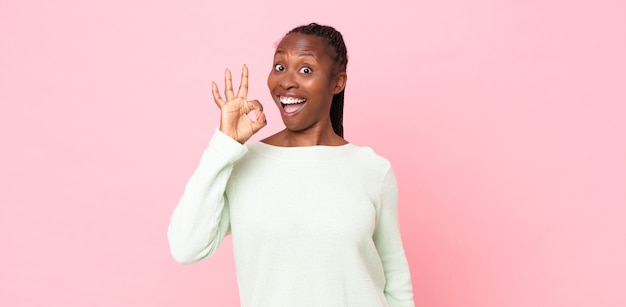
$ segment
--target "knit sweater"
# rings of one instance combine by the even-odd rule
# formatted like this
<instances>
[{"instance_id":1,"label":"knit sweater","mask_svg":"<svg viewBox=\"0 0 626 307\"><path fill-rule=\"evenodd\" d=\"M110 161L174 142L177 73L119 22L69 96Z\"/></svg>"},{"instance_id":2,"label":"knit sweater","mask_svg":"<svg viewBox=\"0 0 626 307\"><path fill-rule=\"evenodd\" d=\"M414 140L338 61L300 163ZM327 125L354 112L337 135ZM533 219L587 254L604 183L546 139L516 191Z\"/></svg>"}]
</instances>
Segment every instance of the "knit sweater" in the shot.
<instances>
[{"instance_id":1,"label":"knit sweater","mask_svg":"<svg viewBox=\"0 0 626 307\"><path fill-rule=\"evenodd\" d=\"M400 236L397 212L397 186L392 168L387 160L375 154L370 148L352 145L330 146L281 147L259 142L243 145L216 129L172 216L168 231L171 253L177 262L188 264L210 257L227 234L231 234L241 302L242 306L292 307L297 306L359 306L414 306L410 275Z\"/></svg>"}]
</instances>

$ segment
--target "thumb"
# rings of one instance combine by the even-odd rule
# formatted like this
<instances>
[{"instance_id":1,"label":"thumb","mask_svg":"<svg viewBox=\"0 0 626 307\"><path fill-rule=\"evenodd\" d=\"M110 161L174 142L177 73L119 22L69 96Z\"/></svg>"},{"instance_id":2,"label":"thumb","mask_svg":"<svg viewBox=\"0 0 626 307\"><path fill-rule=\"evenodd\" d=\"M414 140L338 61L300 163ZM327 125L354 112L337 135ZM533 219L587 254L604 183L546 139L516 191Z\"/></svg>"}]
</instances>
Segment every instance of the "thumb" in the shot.
<instances>
[{"instance_id":1,"label":"thumb","mask_svg":"<svg viewBox=\"0 0 626 307\"><path fill-rule=\"evenodd\" d=\"M255 133L267 125L267 122L266 117L263 111L261 111L255 110L256 116L256 120L252 122L252 126Z\"/></svg>"}]
</instances>

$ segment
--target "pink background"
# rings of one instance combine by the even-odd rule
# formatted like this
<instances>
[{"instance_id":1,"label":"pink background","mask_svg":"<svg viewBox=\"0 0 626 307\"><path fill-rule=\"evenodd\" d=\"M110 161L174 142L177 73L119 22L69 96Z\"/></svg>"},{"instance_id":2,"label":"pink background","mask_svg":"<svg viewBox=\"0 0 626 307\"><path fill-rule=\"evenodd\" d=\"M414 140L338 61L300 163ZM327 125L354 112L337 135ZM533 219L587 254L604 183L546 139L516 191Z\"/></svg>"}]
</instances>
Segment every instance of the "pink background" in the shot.
<instances>
[{"instance_id":1,"label":"pink background","mask_svg":"<svg viewBox=\"0 0 626 307\"><path fill-rule=\"evenodd\" d=\"M225 67L238 71L245 62L251 69L251 95L266 105L269 124L255 139L269 135L283 126L270 98L265 84L275 44L291 27L312 21L331 24L344 33L350 56L345 125L348 141L369 146L392 161L400 181L402 232L413 278L416 302L420 306L626 306L626 30L625 1L404 1L390 0L371 5L324 0L315 2L269 1L125 1L0 1L0 11L0 306L237 306L238 300L230 238L212 260L189 266L176 265L169 254L166 231L171 212L220 117L210 95L210 81L220 81Z\"/></svg>"}]
</instances>

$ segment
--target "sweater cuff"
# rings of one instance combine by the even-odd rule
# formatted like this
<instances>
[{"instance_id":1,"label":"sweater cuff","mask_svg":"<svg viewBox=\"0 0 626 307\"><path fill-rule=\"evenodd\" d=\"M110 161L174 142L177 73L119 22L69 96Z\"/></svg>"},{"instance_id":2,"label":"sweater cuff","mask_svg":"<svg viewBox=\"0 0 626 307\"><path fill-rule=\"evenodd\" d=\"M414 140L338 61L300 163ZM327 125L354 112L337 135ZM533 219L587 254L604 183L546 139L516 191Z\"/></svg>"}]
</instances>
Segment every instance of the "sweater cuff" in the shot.
<instances>
[{"instance_id":1,"label":"sweater cuff","mask_svg":"<svg viewBox=\"0 0 626 307\"><path fill-rule=\"evenodd\" d=\"M211 149L221 154L232 163L240 158L247 152L247 147L222 132L217 128L214 133L209 143L208 149Z\"/></svg>"}]
</instances>

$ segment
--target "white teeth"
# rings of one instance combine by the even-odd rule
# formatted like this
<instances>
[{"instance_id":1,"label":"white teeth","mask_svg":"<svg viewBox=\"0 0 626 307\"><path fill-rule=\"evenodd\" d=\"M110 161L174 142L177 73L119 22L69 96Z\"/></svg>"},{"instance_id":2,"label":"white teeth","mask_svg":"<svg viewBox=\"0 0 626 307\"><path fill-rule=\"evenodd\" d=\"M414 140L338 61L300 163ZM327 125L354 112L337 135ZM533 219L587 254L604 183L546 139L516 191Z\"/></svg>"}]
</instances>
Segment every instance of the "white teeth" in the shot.
<instances>
[{"instance_id":1,"label":"white teeth","mask_svg":"<svg viewBox=\"0 0 626 307\"><path fill-rule=\"evenodd\" d=\"M304 98L300 99L292 97L286 97L280 96L279 100L280 98L281 103L286 104L295 104L302 103L306 101Z\"/></svg>"}]
</instances>

